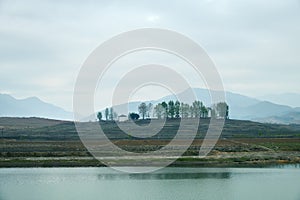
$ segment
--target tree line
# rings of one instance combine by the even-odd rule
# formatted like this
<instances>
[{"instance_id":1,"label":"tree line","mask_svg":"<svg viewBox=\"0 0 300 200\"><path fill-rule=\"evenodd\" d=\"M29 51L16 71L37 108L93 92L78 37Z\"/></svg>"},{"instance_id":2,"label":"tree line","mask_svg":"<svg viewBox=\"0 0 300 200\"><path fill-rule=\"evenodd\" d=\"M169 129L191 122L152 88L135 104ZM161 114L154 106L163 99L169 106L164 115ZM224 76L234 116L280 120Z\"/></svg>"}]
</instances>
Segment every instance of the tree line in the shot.
<instances>
[{"instance_id":1,"label":"tree line","mask_svg":"<svg viewBox=\"0 0 300 200\"><path fill-rule=\"evenodd\" d=\"M210 107L206 107L201 101L195 101L191 104L171 100L167 102L164 101L154 106L152 103L147 104L143 101L138 107L138 113L129 113L128 118L133 120L137 120L141 117L143 119L147 118L149 119L153 117L158 119L175 118L206 118L208 117L229 119L229 105L225 102L221 102L214 104ZM104 116L106 120L112 120L110 121L116 120L118 116L116 112L114 112L113 108L106 108L104 112ZM102 113L98 111L97 118L102 121Z\"/></svg>"},{"instance_id":2,"label":"tree line","mask_svg":"<svg viewBox=\"0 0 300 200\"><path fill-rule=\"evenodd\" d=\"M229 114L229 107L226 102L222 102L215 104L211 107L207 107L200 101L195 101L191 104L175 101L175 102L171 100L168 102L163 101L162 103L157 104L154 108L154 114L158 119L165 118L206 118L210 116L210 117L217 118L228 118Z\"/></svg>"},{"instance_id":3,"label":"tree line","mask_svg":"<svg viewBox=\"0 0 300 200\"><path fill-rule=\"evenodd\" d=\"M104 116L106 121L109 121L107 120L113 121L117 119L118 118L118 114L114 111L112 107L108 108L106 108L104 112ZM97 115L97 117L99 121L102 120L103 117L102 112L98 112Z\"/></svg>"}]
</instances>

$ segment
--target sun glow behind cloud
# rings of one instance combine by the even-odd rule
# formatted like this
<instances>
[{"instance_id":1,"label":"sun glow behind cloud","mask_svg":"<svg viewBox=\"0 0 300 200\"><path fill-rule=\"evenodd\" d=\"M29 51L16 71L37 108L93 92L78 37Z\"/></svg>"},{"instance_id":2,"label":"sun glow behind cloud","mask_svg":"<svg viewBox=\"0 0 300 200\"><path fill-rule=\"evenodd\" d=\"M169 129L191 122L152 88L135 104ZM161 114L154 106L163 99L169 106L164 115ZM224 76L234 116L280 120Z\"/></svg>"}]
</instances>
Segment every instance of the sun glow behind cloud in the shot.
<instances>
[{"instance_id":1,"label":"sun glow behind cloud","mask_svg":"<svg viewBox=\"0 0 300 200\"><path fill-rule=\"evenodd\" d=\"M156 22L160 20L160 16L156 15L151 15L147 17L147 20L151 22Z\"/></svg>"}]
</instances>

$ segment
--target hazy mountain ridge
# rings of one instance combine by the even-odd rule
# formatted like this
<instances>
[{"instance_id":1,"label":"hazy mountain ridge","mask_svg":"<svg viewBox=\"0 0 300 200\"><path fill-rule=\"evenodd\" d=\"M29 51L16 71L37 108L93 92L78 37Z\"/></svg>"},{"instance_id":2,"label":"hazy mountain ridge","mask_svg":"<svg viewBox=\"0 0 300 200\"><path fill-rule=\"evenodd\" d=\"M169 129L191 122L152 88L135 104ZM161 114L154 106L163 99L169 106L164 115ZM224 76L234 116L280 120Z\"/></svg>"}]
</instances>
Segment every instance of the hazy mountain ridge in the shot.
<instances>
[{"instance_id":1,"label":"hazy mountain ridge","mask_svg":"<svg viewBox=\"0 0 300 200\"><path fill-rule=\"evenodd\" d=\"M277 104L267 101L263 101L258 99L235 93L231 92L225 92L226 101L229 105L230 109L229 115L231 119L250 120L257 121L259 122L276 123L288 124L293 123L300 123L300 107L294 108L290 106ZM209 91L205 89L197 88L193 88L194 92L197 99L201 100L207 106L211 106L211 97ZM128 106L128 111L127 110L127 105L123 104L115 107L118 113L122 114L126 114L128 112L137 112L138 105L142 102L137 101L135 102L130 102ZM155 100L145 102L147 103L151 103L155 105L163 101L175 100L177 99L175 95L169 95L162 98ZM176 96L180 97L186 97L190 91L183 91ZM185 98L185 103L191 104L193 100ZM217 93L217 91L211 91Z\"/></svg>"},{"instance_id":2,"label":"hazy mountain ridge","mask_svg":"<svg viewBox=\"0 0 300 200\"><path fill-rule=\"evenodd\" d=\"M36 97L31 97L23 99L17 99L7 94L0 94L0 116L7 117L42 117L46 118L63 119L72 119L72 113L52 104L48 103L45 102Z\"/></svg>"},{"instance_id":3,"label":"hazy mountain ridge","mask_svg":"<svg viewBox=\"0 0 300 200\"><path fill-rule=\"evenodd\" d=\"M295 123L298 119L298 115L294 114L295 118L290 122L288 119L290 120L289 113L300 113L300 108L293 108L289 106L276 104L271 102L266 101L262 101L254 98L239 94L231 92L225 92L226 101L229 105L230 109L229 117L234 119L251 120L264 122L268 121L268 118L272 118L277 117L278 119L276 123ZM195 88L194 91L196 96L199 100L203 101L206 106L211 106L211 98L208 90L199 88ZM170 95L162 98L156 101L153 101L152 103L164 101L168 101L170 99L176 99L174 95ZM178 95L183 95L187 92L185 91Z\"/></svg>"},{"instance_id":4,"label":"hazy mountain ridge","mask_svg":"<svg viewBox=\"0 0 300 200\"><path fill-rule=\"evenodd\" d=\"M266 100L277 104L284 105L288 105L292 107L300 107L300 94L294 93L284 93L280 94L270 94L259 97L259 99Z\"/></svg>"},{"instance_id":5,"label":"hazy mountain ridge","mask_svg":"<svg viewBox=\"0 0 300 200\"><path fill-rule=\"evenodd\" d=\"M276 104L268 101L264 101L243 95L231 92L226 92L226 101L229 105L230 109L229 116L233 119L249 120L272 123L282 123L286 124L293 123L300 123L300 107L294 108L290 106ZM0 116L21 117L40 117L60 119L72 119L72 113L68 112L63 109L48 103L46 103L35 97L32 97L24 99L16 99L9 95L5 94L0 94ZM125 104L116 106L116 110L118 114L128 114L128 112L138 112L138 106L141 102L137 101L135 102L130 102L129 105ZM193 88L196 98L203 101L206 106L211 106L211 98L208 90L199 88ZM155 105L163 101L176 100L175 95L171 95L155 100L148 101L145 103L151 103ZM179 97L186 97L189 91L184 91L178 94ZM91 115L87 120L96 120L96 115ZM186 103L191 103L193 99L184 99Z\"/></svg>"}]
</instances>

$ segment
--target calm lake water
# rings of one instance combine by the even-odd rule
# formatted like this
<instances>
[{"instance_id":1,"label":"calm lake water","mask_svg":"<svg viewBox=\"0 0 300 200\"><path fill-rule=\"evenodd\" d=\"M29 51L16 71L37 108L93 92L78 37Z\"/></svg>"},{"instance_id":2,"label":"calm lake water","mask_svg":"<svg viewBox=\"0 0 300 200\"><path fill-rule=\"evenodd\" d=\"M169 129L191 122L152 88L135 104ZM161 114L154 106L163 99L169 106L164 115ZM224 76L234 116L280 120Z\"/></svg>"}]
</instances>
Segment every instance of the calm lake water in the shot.
<instances>
[{"instance_id":1,"label":"calm lake water","mask_svg":"<svg viewBox=\"0 0 300 200\"><path fill-rule=\"evenodd\" d=\"M282 168L265 168L261 169L253 168L240 169L234 168L225 169L181 168L166 168L157 172L149 174L126 174L118 172L108 168L20 168L0 169L0 200L36 200L68 200L111 199L132 200L153 199L157 200L161 199L166 200L188 199L223 200L221 199L235 200L300 200L300 170L299 166L289 166Z\"/></svg>"}]
</instances>

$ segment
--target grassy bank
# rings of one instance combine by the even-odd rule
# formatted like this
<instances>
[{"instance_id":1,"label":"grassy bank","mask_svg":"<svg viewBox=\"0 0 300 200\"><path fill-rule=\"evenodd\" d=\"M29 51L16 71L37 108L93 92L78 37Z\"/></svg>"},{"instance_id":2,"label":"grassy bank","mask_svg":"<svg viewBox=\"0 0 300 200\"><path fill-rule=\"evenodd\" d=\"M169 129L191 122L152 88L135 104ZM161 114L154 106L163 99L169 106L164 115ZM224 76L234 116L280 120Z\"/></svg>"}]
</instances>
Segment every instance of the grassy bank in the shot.
<instances>
[{"instance_id":1,"label":"grassy bank","mask_svg":"<svg viewBox=\"0 0 300 200\"><path fill-rule=\"evenodd\" d=\"M206 157L200 159L197 155L203 140L195 140L188 150L178 159L171 166L215 167L259 167L275 165L300 163L300 139L265 138L257 139L246 138L240 139L223 139L219 140L215 147ZM105 166L103 163L93 158L80 141L75 142L65 141L31 142L33 141L11 141L7 140L2 142L1 147L2 148L0 162L0 167L68 167L91 166ZM114 142L120 147L129 151L141 152L145 152L159 148L167 143L167 141L140 140L136 141L126 141L122 140ZM109 164L119 166L126 165L141 166L145 165L147 166L154 165L163 159L169 159L167 155L163 155L159 157L152 157L139 163L127 158L102 158Z\"/></svg>"}]
</instances>

